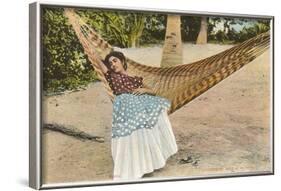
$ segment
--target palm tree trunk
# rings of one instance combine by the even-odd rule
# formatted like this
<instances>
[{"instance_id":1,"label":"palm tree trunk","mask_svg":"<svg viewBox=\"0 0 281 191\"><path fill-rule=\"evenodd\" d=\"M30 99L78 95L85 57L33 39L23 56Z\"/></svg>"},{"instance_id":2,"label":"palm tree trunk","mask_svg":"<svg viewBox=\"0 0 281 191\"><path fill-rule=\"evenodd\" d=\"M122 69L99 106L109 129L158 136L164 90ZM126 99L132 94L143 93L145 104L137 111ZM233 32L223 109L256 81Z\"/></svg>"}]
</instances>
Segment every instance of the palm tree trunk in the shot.
<instances>
[{"instance_id":1,"label":"palm tree trunk","mask_svg":"<svg viewBox=\"0 0 281 191\"><path fill-rule=\"evenodd\" d=\"M145 26L144 25L145 21L145 17L142 15L134 15L134 23L131 24L134 24L130 34L129 33L129 38L130 42L129 43L129 47L130 47L134 48L139 46L139 39L141 36L143 32Z\"/></svg>"},{"instance_id":2,"label":"palm tree trunk","mask_svg":"<svg viewBox=\"0 0 281 191\"><path fill-rule=\"evenodd\" d=\"M200 31L197 38L196 44L206 44L207 42L207 17L202 17L201 20L201 24Z\"/></svg>"},{"instance_id":3,"label":"palm tree trunk","mask_svg":"<svg viewBox=\"0 0 281 191\"><path fill-rule=\"evenodd\" d=\"M162 56L161 67L167 67L181 64L183 63L183 59L181 33L181 24L180 15L168 15L167 20L167 25L166 30L165 39Z\"/></svg>"}]
</instances>

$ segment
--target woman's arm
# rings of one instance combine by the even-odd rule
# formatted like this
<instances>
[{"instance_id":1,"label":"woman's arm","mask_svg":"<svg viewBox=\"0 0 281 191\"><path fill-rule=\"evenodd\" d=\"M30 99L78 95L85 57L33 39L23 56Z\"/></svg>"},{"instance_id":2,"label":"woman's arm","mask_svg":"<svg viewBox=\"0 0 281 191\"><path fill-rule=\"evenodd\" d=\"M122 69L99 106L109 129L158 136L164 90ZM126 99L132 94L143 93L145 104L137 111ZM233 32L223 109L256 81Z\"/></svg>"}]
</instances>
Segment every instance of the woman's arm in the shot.
<instances>
[{"instance_id":1,"label":"woman's arm","mask_svg":"<svg viewBox=\"0 0 281 191\"><path fill-rule=\"evenodd\" d=\"M142 84L144 85L140 88L135 89L133 92L134 95L140 95L146 93L152 95L156 95L156 93L153 89L149 88L146 84Z\"/></svg>"},{"instance_id":2,"label":"woman's arm","mask_svg":"<svg viewBox=\"0 0 281 191\"><path fill-rule=\"evenodd\" d=\"M108 69L105 65L101 60L97 59L97 63L99 64L100 68L104 74L107 73Z\"/></svg>"}]
</instances>

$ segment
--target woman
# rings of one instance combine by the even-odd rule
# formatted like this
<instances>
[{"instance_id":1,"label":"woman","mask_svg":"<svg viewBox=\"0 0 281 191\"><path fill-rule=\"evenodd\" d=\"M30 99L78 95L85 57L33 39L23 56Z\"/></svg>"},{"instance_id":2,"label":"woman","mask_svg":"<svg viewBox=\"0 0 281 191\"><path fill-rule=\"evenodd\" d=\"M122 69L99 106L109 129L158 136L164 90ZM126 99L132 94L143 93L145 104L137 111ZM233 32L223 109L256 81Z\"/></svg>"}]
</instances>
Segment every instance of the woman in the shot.
<instances>
[{"instance_id":1,"label":"woman","mask_svg":"<svg viewBox=\"0 0 281 191\"><path fill-rule=\"evenodd\" d=\"M112 135L111 150L114 163L113 180L128 179L134 179L141 178L144 174L152 172L156 169L164 167L167 159L169 157L177 152L177 146L173 132L168 118L167 111L170 107L170 103L167 99L156 96L154 92L144 84L143 85L142 77L133 76L129 76L126 71L127 67L125 56L121 52L113 51L106 56L104 62L99 64L114 94L116 95L113 104Z\"/></svg>"}]
</instances>

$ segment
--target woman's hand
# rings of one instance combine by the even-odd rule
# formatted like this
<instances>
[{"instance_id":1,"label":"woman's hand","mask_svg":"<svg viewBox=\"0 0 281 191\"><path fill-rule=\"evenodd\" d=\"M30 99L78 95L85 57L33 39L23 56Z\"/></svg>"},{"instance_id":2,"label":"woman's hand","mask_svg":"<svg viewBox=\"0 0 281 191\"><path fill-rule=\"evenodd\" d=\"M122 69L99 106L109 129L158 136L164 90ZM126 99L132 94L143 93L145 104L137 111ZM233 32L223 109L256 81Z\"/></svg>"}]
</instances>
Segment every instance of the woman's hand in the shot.
<instances>
[{"instance_id":1,"label":"woman's hand","mask_svg":"<svg viewBox=\"0 0 281 191\"><path fill-rule=\"evenodd\" d=\"M149 94L154 95L154 93L151 89L145 88L138 88L132 91L134 92L131 92L135 95L141 95L146 93Z\"/></svg>"}]
</instances>

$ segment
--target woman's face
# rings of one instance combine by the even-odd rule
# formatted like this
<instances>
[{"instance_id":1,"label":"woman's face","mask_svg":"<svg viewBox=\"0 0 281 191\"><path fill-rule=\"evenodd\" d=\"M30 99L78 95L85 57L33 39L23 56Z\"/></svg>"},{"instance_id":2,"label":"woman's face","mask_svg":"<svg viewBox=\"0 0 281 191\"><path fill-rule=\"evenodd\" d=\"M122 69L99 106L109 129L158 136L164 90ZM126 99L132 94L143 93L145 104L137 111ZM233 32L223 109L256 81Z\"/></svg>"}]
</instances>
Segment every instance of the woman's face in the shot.
<instances>
[{"instance_id":1,"label":"woman's face","mask_svg":"<svg viewBox=\"0 0 281 191\"><path fill-rule=\"evenodd\" d=\"M124 67L123 66L122 62L119 58L112 56L109 58L109 64L112 70L117 73L121 73L125 71Z\"/></svg>"}]
</instances>

